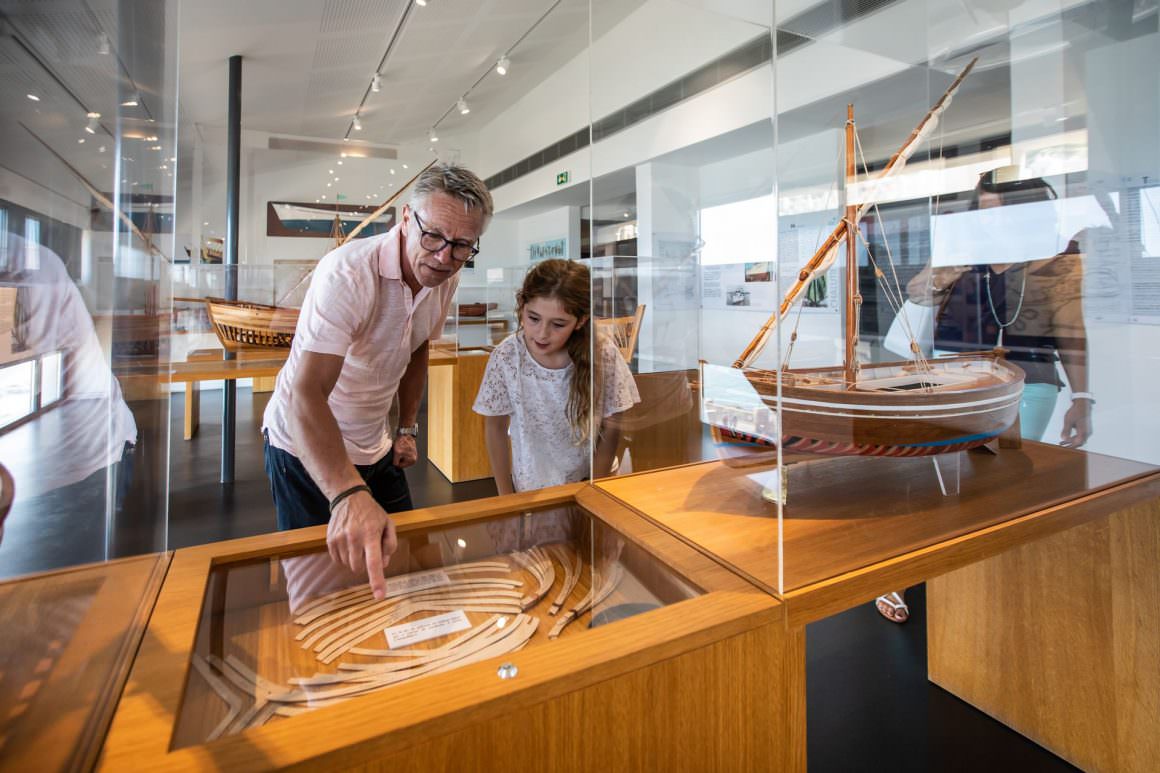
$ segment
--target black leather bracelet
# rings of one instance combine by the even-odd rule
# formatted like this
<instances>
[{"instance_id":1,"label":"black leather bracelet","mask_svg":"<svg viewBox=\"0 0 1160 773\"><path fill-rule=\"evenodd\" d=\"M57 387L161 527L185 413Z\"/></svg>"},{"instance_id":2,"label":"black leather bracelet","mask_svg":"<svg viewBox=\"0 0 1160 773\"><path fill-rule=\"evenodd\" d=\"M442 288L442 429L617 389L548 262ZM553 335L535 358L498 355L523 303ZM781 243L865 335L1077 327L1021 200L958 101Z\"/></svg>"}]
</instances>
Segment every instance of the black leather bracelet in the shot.
<instances>
[{"instance_id":1,"label":"black leather bracelet","mask_svg":"<svg viewBox=\"0 0 1160 773\"><path fill-rule=\"evenodd\" d=\"M370 487L364 484L360 484L347 489L341 492L332 499L329 503L329 510L332 514L338 504L348 497L361 491L371 493Z\"/></svg>"}]
</instances>

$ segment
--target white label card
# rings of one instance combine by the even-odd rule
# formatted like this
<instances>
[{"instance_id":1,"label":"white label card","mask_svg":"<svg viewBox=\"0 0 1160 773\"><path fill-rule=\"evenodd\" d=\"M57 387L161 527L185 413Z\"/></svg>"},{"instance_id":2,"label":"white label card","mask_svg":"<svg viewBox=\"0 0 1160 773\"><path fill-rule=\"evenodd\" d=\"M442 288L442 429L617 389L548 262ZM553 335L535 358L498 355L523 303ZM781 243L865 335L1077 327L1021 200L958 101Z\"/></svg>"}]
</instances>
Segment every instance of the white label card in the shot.
<instances>
[{"instance_id":1,"label":"white label card","mask_svg":"<svg viewBox=\"0 0 1160 773\"><path fill-rule=\"evenodd\" d=\"M462 609L426 618L417 621L388 628L384 630L389 648L393 649L429 640L471 628L470 623Z\"/></svg>"},{"instance_id":2,"label":"white label card","mask_svg":"<svg viewBox=\"0 0 1160 773\"><path fill-rule=\"evenodd\" d=\"M452 582L446 572L440 569L408 574L386 579L386 598L391 598L409 592L448 585Z\"/></svg>"}]
</instances>

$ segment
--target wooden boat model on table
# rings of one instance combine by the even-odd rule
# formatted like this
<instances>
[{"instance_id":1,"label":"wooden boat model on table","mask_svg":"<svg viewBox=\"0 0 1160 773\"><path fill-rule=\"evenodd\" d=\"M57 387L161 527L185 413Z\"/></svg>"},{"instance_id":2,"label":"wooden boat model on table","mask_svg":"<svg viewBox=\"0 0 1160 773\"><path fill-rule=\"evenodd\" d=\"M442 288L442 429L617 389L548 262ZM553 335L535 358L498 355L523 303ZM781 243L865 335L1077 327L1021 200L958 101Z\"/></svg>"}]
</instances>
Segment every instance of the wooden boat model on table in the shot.
<instances>
[{"instance_id":1,"label":"wooden boat model on table","mask_svg":"<svg viewBox=\"0 0 1160 773\"><path fill-rule=\"evenodd\" d=\"M858 295L856 248L859 221L870 209L872 196L859 206L847 205L844 218L801 271L779 307L730 369L702 363L702 420L708 424L727 464L770 462L771 449L829 455L928 456L970 449L993 441L1016 422L1024 379L1022 370L1006 362L1001 349L930 359L924 358L911 332L913 360L862 365L856 360ZM844 243L847 263L845 349L844 364L826 368L763 370L751 367L775 329L812 281L831 267ZM897 172L930 132L975 63L968 64L878 176L879 181ZM847 181L855 178L853 106L849 107L846 128ZM901 304L901 291L894 296Z\"/></svg>"},{"instance_id":2,"label":"wooden boat model on table","mask_svg":"<svg viewBox=\"0 0 1160 773\"><path fill-rule=\"evenodd\" d=\"M298 318L298 309L246 302L232 301L215 297L208 297L204 299L212 326L223 346L230 351L246 348L262 347L271 348L287 348L291 346Z\"/></svg>"}]
</instances>

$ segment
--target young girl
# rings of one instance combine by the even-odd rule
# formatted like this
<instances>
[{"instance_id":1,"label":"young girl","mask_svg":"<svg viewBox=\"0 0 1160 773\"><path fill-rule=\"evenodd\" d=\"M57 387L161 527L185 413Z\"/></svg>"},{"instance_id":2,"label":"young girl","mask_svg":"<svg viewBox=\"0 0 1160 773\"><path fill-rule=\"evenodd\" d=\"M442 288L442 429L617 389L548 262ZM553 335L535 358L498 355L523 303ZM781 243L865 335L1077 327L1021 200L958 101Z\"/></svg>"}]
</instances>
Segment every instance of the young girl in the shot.
<instances>
[{"instance_id":1,"label":"young girl","mask_svg":"<svg viewBox=\"0 0 1160 773\"><path fill-rule=\"evenodd\" d=\"M620 434L611 427L591 426L592 412L600 419L628 409L640 400L632 375L614 344L604 336L597 336L596 363L591 362L590 273L584 264L556 259L534 264L516 297L519 328L492 352L473 409L485 417L485 438L498 493L505 494L609 475ZM589 444L595 442L591 470L589 466ZM596 411L591 410L595 391Z\"/></svg>"}]
</instances>

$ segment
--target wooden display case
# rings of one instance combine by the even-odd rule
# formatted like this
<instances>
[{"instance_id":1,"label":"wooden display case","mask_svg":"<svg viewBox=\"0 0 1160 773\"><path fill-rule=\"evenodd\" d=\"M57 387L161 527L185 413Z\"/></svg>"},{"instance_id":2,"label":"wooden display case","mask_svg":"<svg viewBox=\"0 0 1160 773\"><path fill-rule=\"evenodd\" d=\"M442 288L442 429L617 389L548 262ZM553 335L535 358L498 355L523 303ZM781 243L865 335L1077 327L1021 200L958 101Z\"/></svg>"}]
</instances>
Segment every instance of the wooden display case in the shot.
<instances>
[{"instance_id":1,"label":"wooden display case","mask_svg":"<svg viewBox=\"0 0 1160 773\"><path fill-rule=\"evenodd\" d=\"M87 770L93 767L170 560L169 554L157 554L24 577L0 583L0 616L3 620L3 646L0 650L0 768L7 770Z\"/></svg>"},{"instance_id":2,"label":"wooden display case","mask_svg":"<svg viewBox=\"0 0 1160 773\"><path fill-rule=\"evenodd\" d=\"M804 637L806 625L888 592L928 580L927 607L930 679L1068 760L1089 770L1152 770L1160 753L1160 714L1155 700L1160 683L1160 570L1160 470L1152 465L1024 440L1022 449L961 454L959 493L943 496L930 459L819 458L785 467L789 494L781 520L767 494L771 468L733 468L716 461L601 481L596 485L667 531L728 565L783 601L789 637Z\"/></svg>"},{"instance_id":3,"label":"wooden display case","mask_svg":"<svg viewBox=\"0 0 1160 773\"><path fill-rule=\"evenodd\" d=\"M491 470L484 443L484 418L472 410L490 354L483 350L458 351L452 360L442 356L432 363L428 373L428 397L427 424L428 460L450 481L455 483L491 477Z\"/></svg>"},{"instance_id":4,"label":"wooden display case","mask_svg":"<svg viewBox=\"0 0 1160 773\"><path fill-rule=\"evenodd\" d=\"M333 685L303 686L291 678L351 671L358 664L400 661L348 651L324 664L318 639L302 648L305 621L330 585L323 527L177 550L106 742L101 766L115 771L146 764L153 769L305 767L339 769L372 765L395 770L448 770L540 767L558 770L662 769L777 770L799 767L797 731L804 727L804 704L792 699L805 675L797 638L786 636L782 604L596 490L580 484L398 515L399 545L387 573L392 586L412 583L414 613L351 634L363 650L387 647L381 628L444 614L446 585L424 591L422 578L460 573L498 583L519 581L517 608L488 610L483 600L455 602L474 628L403 647L429 671L327 706L288 702L286 690L327 691ZM507 617L514 632L539 622L523 648L496 656L491 648L451 665L444 655L494 632L496 614ZM552 639L547 634L593 587L599 600ZM564 587L565 562L579 560L578 581L555 616L549 611ZM525 562L539 549L552 554L555 577L549 584ZM349 615L326 628L330 632L355 623ZM402 602L391 599L373 609L398 611Z\"/></svg>"}]
</instances>

